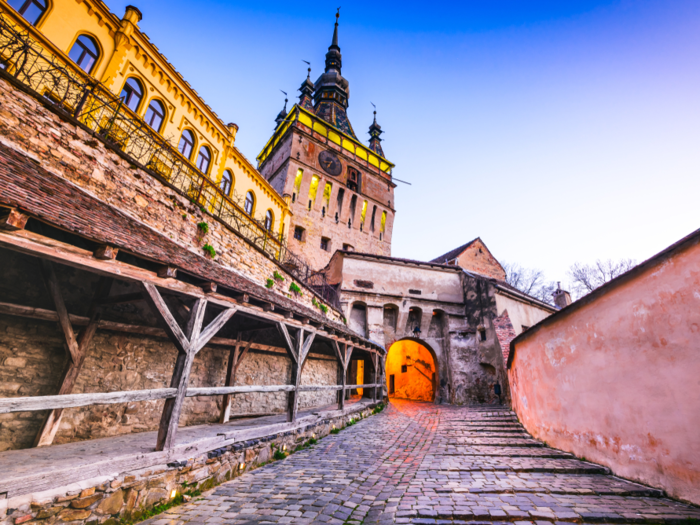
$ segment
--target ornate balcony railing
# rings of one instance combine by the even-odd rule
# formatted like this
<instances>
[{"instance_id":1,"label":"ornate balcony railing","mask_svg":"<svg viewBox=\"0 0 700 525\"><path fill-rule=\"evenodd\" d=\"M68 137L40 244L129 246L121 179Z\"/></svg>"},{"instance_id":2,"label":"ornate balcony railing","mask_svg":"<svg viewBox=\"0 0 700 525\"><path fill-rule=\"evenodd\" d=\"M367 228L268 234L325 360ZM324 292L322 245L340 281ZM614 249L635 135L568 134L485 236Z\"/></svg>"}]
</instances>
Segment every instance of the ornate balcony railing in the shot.
<instances>
[{"instance_id":1,"label":"ornate balcony railing","mask_svg":"<svg viewBox=\"0 0 700 525\"><path fill-rule=\"evenodd\" d=\"M93 133L128 155L134 162L155 172L190 199L193 204L204 209L271 257L279 261L298 280L311 287L331 305L338 307L338 296L334 288L328 286L323 275L312 272L304 260L287 249L284 235L275 233L267 229L263 220L249 216L244 209L239 195L229 196L179 152L173 143L148 126L139 116L123 105L122 99L71 63L49 51L28 31L11 20L7 14L0 12L0 67L17 80L66 113L77 119Z\"/></svg>"}]
</instances>

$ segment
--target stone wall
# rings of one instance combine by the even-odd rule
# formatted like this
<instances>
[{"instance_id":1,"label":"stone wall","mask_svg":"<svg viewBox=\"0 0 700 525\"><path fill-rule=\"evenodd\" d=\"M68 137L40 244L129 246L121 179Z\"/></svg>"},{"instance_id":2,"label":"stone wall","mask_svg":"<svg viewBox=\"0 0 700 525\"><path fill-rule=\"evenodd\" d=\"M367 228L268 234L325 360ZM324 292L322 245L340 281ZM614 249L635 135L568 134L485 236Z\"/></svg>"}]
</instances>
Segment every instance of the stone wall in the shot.
<instances>
[{"instance_id":1,"label":"stone wall","mask_svg":"<svg viewBox=\"0 0 700 525\"><path fill-rule=\"evenodd\" d=\"M567 307L514 340L509 371L514 409L528 431L547 444L609 467L615 474L665 490L671 496L700 504L700 436L698 429L700 402L700 235L699 230L678 245L651 259Z\"/></svg>"},{"instance_id":2,"label":"stone wall","mask_svg":"<svg viewBox=\"0 0 700 525\"><path fill-rule=\"evenodd\" d=\"M58 478L55 488L42 492L24 494L6 499L0 498L0 525L51 525L68 522L74 525L109 523L116 524L118 519L137 519L142 512L160 504L169 502L179 495L186 495L194 491L209 489L273 459L274 452L285 447L289 451L307 443L312 438L320 439L329 434L333 427L341 428L352 418L371 416L371 407L348 412L296 430L225 446L181 461L174 461L148 468L113 474L94 479L89 479L66 486Z\"/></svg>"},{"instance_id":3,"label":"stone wall","mask_svg":"<svg viewBox=\"0 0 700 525\"><path fill-rule=\"evenodd\" d=\"M269 258L212 216L196 207L187 199L147 171L138 168L80 127L45 107L41 102L10 84L6 79L0 77L0 142L28 156L46 170L75 184L99 199L159 232L192 253L204 257L203 245L208 242L216 251L215 262L261 286L277 271L286 278L285 283L294 281L277 262ZM312 303L313 293L302 286L305 292L302 296L290 295L285 287L276 287L274 291L310 308L315 308ZM341 321L340 313L330 308L327 315L331 320ZM204 236L196 225L201 222L207 222L210 231Z\"/></svg>"},{"instance_id":4,"label":"stone wall","mask_svg":"<svg viewBox=\"0 0 700 525\"><path fill-rule=\"evenodd\" d=\"M103 392L165 388L169 385L177 351L168 340L99 330L89 350L73 393ZM67 358L63 346L63 337L57 324L0 315L0 397L55 395L59 388L61 373ZM157 430L164 400L133 403L91 406L65 409L59 431L54 440L56 444L152 430ZM283 349L259 352L251 350L239 368L236 384L272 385L290 383L290 361ZM0 451L31 447L46 412L0 413ZM195 358L189 386L224 386L229 349L212 345L204 348ZM252 393L234 395L231 416L282 413L286 410L286 393ZM180 427L218 422L221 406L221 396L186 398L180 420ZM326 356L311 353L302 375L302 384L336 384L338 361ZM335 391L300 392L299 409L329 405L336 402Z\"/></svg>"}]
</instances>

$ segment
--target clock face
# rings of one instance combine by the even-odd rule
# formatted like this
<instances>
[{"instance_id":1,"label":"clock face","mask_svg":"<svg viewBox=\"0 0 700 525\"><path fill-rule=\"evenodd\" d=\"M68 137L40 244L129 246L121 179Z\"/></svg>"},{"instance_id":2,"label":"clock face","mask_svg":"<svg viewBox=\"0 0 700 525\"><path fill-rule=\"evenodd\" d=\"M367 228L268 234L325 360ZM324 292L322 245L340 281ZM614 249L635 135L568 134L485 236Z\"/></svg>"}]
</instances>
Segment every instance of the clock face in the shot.
<instances>
[{"instance_id":1,"label":"clock face","mask_svg":"<svg viewBox=\"0 0 700 525\"><path fill-rule=\"evenodd\" d=\"M318 158L320 166L324 171L333 176L337 176L341 174L342 170L342 165L339 158L333 153L326 150L322 150L319 154Z\"/></svg>"}]
</instances>

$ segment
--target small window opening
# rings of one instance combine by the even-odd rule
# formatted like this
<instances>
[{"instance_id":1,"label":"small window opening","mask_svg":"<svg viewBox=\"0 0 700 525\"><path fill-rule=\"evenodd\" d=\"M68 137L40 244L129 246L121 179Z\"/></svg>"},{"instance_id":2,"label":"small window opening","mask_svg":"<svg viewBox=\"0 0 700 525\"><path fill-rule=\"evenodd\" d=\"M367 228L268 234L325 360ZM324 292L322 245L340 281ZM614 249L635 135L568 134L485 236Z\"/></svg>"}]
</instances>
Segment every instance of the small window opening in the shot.
<instances>
[{"instance_id":1,"label":"small window opening","mask_svg":"<svg viewBox=\"0 0 700 525\"><path fill-rule=\"evenodd\" d=\"M377 206L375 205L374 204L371 218L370 227L370 231L373 232L375 231L375 219L377 210Z\"/></svg>"},{"instance_id":2,"label":"small window opening","mask_svg":"<svg viewBox=\"0 0 700 525\"><path fill-rule=\"evenodd\" d=\"M294 238L299 241L303 241L304 232L304 228L300 227L301 226L296 226L294 230Z\"/></svg>"},{"instance_id":3,"label":"small window opening","mask_svg":"<svg viewBox=\"0 0 700 525\"><path fill-rule=\"evenodd\" d=\"M402 365L401 368L401 373L407 373L407 365Z\"/></svg>"},{"instance_id":4,"label":"small window opening","mask_svg":"<svg viewBox=\"0 0 700 525\"><path fill-rule=\"evenodd\" d=\"M246 213L250 216L254 215L253 214L254 208L254 196L252 192L248 191L246 194L244 205L244 209Z\"/></svg>"},{"instance_id":5,"label":"small window opening","mask_svg":"<svg viewBox=\"0 0 700 525\"><path fill-rule=\"evenodd\" d=\"M330 239L325 237L322 237L320 246L322 250L326 251L330 251Z\"/></svg>"}]
</instances>

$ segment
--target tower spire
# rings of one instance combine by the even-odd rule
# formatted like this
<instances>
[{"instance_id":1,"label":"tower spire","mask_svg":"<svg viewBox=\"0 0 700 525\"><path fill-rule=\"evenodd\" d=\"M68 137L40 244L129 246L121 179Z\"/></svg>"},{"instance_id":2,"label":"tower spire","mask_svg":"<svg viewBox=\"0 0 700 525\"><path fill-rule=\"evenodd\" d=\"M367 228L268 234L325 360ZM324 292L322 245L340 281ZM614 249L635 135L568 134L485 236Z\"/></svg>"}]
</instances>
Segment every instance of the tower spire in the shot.
<instances>
[{"instance_id":1,"label":"tower spire","mask_svg":"<svg viewBox=\"0 0 700 525\"><path fill-rule=\"evenodd\" d=\"M375 103L371 103L374 108L374 120L369 129L370 139L369 145L370 149L379 155L384 157L383 148L382 150L381 144L382 138L381 140L380 136L383 132L377 122L376 117L377 112Z\"/></svg>"},{"instance_id":2,"label":"tower spire","mask_svg":"<svg viewBox=\"0 0 700 525\"><path fill-rule=\"evenodd\" d=\"M303 60L308 66L308 70L307 77L299 89L301 93L299 100L299 106L313 113L314 112L313 99L314 85L310 78L311 69L309 61Z\"/></svg>"},{"instance_id":3,"label":"tower spire","mask_svg":"<svg viewBox=\"0 0 700 525\"><path fill-rule=\"evenodd\" d=\"M329 47L335 47L339 49L338 42L338 33L339 17L339 13L340 7L337 8L335 27L334 28L334 32L331 46Z\"/></svg>"},{"instance_id":4,"label":"tower spire","mask_svg":"<svg viewBox=\"0 0 700 525\"><path fill-rule=\"evenodd\" d=\"M279 126L282 121L286 118L287 114L287 101L288 103L287 93L282 90L280 90L285 96L284 108L280 112L277 116L275 120L276 124L276 127Z\"/></svg>"}]
</instances>

